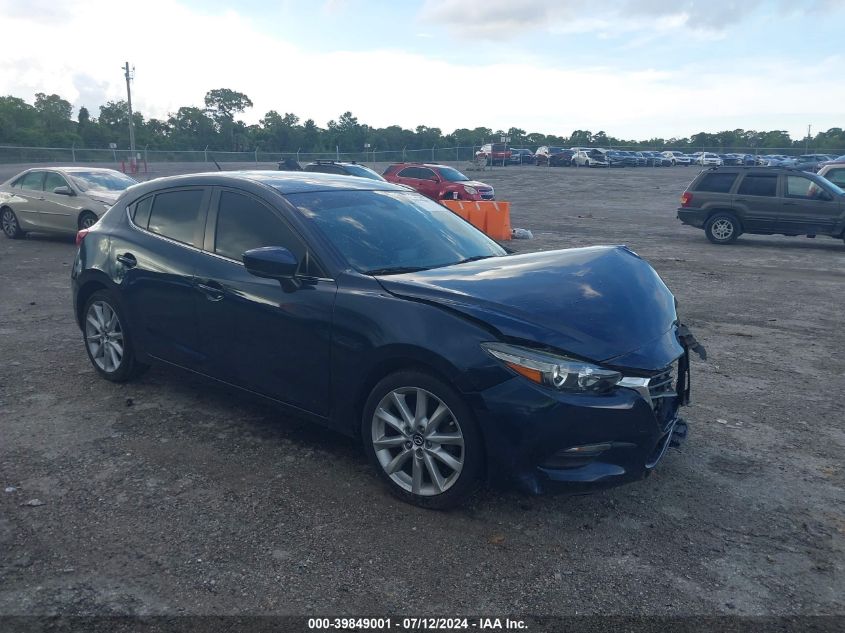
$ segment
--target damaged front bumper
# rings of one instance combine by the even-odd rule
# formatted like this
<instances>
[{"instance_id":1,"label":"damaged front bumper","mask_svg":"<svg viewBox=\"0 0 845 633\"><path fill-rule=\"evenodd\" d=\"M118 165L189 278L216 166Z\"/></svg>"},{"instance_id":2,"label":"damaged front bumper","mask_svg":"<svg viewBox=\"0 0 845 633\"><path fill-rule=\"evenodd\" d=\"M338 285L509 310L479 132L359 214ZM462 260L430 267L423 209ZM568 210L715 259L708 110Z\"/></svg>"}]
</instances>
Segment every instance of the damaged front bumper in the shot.
<instances>
[{"instance_id":1,"label":"damaged front bumper","mask_svg":"<svg viewBox=\"0 0 845 633\"><path fill-rule=\"evenodd\" d=\"M644 478L660 463L670 448L680 446L688 434L687 422L679 415L680 407L688 403L690 396L690 350L707 355L686 327L680 325L677 336L685 351L670 367L649 377L624 379L611 393L599 395L555 392L515 378L482 393L482 411L476 411L483 424L491 478L494 482L515 484L524 491L534 494L556 491L579 493L623 484Z\"/></svg>"}]
</instances>

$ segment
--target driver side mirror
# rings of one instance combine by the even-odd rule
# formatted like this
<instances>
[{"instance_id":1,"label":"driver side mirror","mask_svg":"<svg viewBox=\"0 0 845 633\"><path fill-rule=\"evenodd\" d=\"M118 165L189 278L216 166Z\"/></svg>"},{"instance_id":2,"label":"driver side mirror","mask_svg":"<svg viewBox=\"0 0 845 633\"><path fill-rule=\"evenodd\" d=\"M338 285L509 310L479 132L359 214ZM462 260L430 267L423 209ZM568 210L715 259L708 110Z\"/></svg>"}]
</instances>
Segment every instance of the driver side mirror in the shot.
<instances>
[{"instance_id":1,"label":"driver side mirror","mask_svg":"<svg viewBox=\"0 0 845 633\"><path fill-rule=\"evenodd\" d=\"M833 197L828 191L820 189L817 195L817 199L824 201L832 201Z\"/></svg>"},{"instance_id":2,"label":"driver side mirror","mask_svg":"<svg viewBox=\"0 0 845 633\"><path fill-rule=\"evenodd\" d=\"M60 186L53 189L54 194L70 196L74 196L75 194L73 190L68 186Z\"/></svg>"},{"instance_id":3,"label":"driver side mirror","mask_svg":"<svg viewBox=\"0 0 845 633\"><path fill-rule=\"evenodd\" d=\"M258 277L278 280L286 292L292 292L299 288L301 284L297 278L297 273L299 265L297 258L287 248L271 246L247 250L242 256L243 262L248 272Z\"/></svg>"}]
</instances>

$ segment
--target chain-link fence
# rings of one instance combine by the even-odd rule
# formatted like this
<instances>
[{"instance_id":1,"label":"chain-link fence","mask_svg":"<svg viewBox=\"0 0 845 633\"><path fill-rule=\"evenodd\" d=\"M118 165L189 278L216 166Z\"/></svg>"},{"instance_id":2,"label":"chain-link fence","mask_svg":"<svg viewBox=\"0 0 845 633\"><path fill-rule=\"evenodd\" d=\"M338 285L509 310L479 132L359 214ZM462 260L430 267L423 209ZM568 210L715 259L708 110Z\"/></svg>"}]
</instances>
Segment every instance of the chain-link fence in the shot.
<instances>
[{"instance_id":1,"label":"chain-link fence","mask_svg":"<svg viewBox=\"0 0 845 633\"><path fill-rule=\"evenodd\" d=\"M468 162L475 159L480 146L444 147L434 147L423 149L368 150L357 152L302 152L266 152L258 150L236 152L213 150L153 150L146 148L137 149L134 156L128 149L106 149L6 146L0 145L0 164L75 163L97 163L114 165L125 170L132 168L141 171L156 163L220 163L257 164L277 163L286 159L293 159L301 163L322 160L354 161L364 163L422 162L455 163ZM662 147L646 148L629 146L607 148L640 151L647 149L660 151L677 149L686 152L700 151L718 153L738 153L756 155L787 155L796 156L806 152L791 147L741 148L708 147L694 148L682 148ZM837 156L845 154L845 148L827 149L823 153Z\"/></svg>"}]
</instances>

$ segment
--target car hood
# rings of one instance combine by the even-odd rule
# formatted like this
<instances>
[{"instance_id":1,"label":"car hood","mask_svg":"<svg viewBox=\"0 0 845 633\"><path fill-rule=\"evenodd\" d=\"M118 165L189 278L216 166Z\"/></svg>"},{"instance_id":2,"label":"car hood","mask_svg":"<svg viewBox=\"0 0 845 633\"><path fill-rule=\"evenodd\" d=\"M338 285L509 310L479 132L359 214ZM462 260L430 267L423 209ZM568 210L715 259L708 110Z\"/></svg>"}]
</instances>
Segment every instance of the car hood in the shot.
<instances>
[{"instance_id":1,"label":"car hood","mask_svg":"<svg viewBox=\"0 0 845 633\"><path fill-rule=\"evenodd\" d=\"M486 190L488 189L492 190L492 187L490 185L477 181L469 180L471 181L457 181L453 184L455 184L473 187L478 189L482 189Z\"/></svg>"},{"instance_id":2,"label":"car hood","mask_svg":"<svg viewBox=\"0 0 845 633\"><path fill-rule=\"evenodd\" d=\"M501 337L556 349L588 360L647 371L663 369L683 352L675 332L676 317L674 297L651 266L625 246L598 246L498 257L417 272L376 277L383 287L394 295L435 304L454 310L491 328Z\"/></svg>"}]
</instances>

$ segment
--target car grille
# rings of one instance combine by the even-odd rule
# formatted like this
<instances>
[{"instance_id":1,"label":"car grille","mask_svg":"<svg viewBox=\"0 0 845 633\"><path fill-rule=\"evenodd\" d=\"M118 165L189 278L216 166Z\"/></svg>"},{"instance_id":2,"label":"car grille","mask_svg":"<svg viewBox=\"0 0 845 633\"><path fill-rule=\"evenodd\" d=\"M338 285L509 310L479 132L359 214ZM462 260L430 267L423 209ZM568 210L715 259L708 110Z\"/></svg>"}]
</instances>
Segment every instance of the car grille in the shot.
<instances>
[{"instance_id":1,"label":"car grille","mask_svg":"<svg viewBox=\"0 0 845 633\"><path fill-rule=\"evenodd\" d=\"M678 406L677 379L677 370L678 364L676 360L673 364L649 380L648 389L655 416L662 431L668 430L676 417Z\"/></svg>"},{"instance_id":2,"label":"car grille","mask_svg":"<svg viewBox=\"0 0 845 633\"><path fill-rule=\"evenodd\" d=\"M494 197L494 192L491 190L482 190L478 193L480 193L482 199L485 200L492 200Z\"/></svg>"},{"instance_id":3,"label":"car grille","mask_svg":"<svg viewBox=\"0 0 845 633\"><path fill-rule=\"evenodd\" d=\"M658 399L677 396L676 389L677 361L660 373L650 378L648 385L649 392L653 405Z\"/></svg>"}]
</instances>

